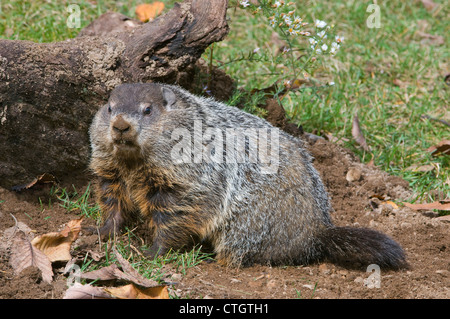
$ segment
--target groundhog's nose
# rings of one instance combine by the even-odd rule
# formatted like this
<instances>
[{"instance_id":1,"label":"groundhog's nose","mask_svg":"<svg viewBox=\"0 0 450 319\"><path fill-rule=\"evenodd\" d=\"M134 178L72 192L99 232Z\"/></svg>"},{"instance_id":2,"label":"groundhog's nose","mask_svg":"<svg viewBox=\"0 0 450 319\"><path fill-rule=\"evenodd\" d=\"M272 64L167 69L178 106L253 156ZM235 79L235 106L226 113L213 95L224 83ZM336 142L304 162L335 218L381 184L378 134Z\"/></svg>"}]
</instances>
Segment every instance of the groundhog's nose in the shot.
<instances>
[{"instance_id":1,"label":"groundhog's nose","mask_svg":"<svg viewBox=\"0 0 450 319\"><path fill-rule=\"evenodd\" d=\"M119 117L118 115L113 123L113 128L116 132L120 133L124 133L130 130L131 124L125 120L123 118L120 114Z\"/></svg>"}]
</instances>

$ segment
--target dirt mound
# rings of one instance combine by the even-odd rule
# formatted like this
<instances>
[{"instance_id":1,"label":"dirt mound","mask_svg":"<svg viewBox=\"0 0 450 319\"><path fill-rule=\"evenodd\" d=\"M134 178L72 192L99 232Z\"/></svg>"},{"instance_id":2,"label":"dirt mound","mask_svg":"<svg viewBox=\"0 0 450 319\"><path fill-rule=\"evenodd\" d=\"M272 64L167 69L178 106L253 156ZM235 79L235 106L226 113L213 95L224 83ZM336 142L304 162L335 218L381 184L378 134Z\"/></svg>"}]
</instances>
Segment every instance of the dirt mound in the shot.
<instances>
[{"instance_id":1,"label":"dirt mound","mask_svg":"<svg viewBox=\"0 0 450 319\"><path fill-rule=\"evenodd\" d=\"M408 298L450 298L450 239L448 235L450 223L437 219L434 213L423 214L404 207L397 207L392 201L402 201L411 196L407 181L360 163L352 153L323 139L309 143L310 151L315 158L314 164L319 171L331 197L334 210L331 217L338 226L350 226L369 227L384 232L400 243L406 252L411 268L407 270L386 272L375 269L371 272L344 269L328 263L305 266L271 267L262 265L238 269L231 269L205 262L189 270L173 291L181 297L196 298ZM9 263L8 230L16 224L11 214L38 234L56 230L77 215L68 213L56 203L49 205L49 189L31 190L19 193L0 188L0 235L3 239L0 251L0 298L61 298L65 289L66 278L58 273L52 285L45 283L33 267L15 277ZM99 249L96 244L92 242L92 249ZM379 281L370 281L378 276Z\"/></svg>"}]
</instances>

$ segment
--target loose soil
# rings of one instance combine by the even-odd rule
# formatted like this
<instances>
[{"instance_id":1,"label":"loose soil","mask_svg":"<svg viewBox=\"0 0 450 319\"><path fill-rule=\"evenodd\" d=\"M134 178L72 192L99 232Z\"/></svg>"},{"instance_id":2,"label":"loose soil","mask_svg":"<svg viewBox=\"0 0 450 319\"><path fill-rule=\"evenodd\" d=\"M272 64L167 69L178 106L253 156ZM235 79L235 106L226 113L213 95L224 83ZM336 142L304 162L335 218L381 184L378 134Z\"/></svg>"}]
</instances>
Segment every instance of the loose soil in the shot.
<instances>
[{"instance_id":1,"label":"loose soil","mask_svg":"<svg viewBox=\"0 0 450 319\"><path fill-rule=\"evenodd\" d=\"M361 164L351 152L325 140L308 141L311 152L315 158L314 164L319 171L331 197L334 210L331 214L335 224L342 226L352 226L369 227L384 232L399 242L405 250L411 268L399 271L380 271L380 288L374 288L367 284L369 277L375 274L364 270L349 270L327 263L302 266L274 267L263 265L237 269L226 268L215 263L204 262L188 270L185 276L177 276L178 284L172 287L172 294L184 298L388 298L450 298L450 242L449 231L450 223L438 218L435 212L417 212L402 206L396 208L383 202L387 200L400 202L408 199L411 195L407 182L373 167ZM12 215L18 220L17 227L35 235L57 231L70 220L78 217L77 212L69 213L49 195L49 188L25 190L19 193L0 188L0 298L62 298L66 289L66 277L57 271L52 285L43 282L38 270L31 267L16 276L9 264L11 231L17 225ZM98 250L98 243L81 233L78 245L83 245L85 250ZM345 178L350 169L361 172L361 179L350 182ZM77 181L79 189L83 190L87 187L88 181ZM67 185L75 182L68 180ZM49 198L53 204L49 206Z\"/></svg>"}]
</instances>

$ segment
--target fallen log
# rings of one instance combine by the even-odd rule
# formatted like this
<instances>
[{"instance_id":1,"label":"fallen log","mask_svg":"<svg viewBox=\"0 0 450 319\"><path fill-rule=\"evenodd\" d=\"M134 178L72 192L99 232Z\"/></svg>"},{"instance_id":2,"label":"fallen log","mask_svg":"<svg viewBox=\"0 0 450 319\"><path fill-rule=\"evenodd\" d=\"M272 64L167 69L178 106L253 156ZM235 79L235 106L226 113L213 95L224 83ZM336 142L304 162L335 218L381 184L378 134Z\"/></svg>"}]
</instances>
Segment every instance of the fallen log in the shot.
<instances>
[{"instance_id":1,"label":"fallen log","mask_svg":"<svg viewBox=\"0 0 450 319\"><path fill-rule=\"evenodd\" d=\"M177 83L189 89L196 61L210 44L222 40L228 32L226 20L227 0L189 0L173 6L169 12L148 23L108 36L96 36L88 35L53 43L36 43L29 41L0 40L0 186L8 188L31 180L40 174L49 173L60 179L84 173L89 159L88 127L95 112L107 99L110 91L119 83L156 81L168 83Z\"/></svg>"}]
</instances>

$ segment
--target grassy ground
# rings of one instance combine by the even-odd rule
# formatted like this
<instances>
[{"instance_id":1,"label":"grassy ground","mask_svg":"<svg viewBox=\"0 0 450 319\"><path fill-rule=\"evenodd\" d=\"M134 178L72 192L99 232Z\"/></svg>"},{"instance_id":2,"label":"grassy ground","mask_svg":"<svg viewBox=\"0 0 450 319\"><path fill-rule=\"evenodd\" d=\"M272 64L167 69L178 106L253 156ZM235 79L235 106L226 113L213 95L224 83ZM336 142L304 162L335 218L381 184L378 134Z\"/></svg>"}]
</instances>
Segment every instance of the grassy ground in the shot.
<instances>
[{"instance_id":1,"label":"grassy ground","mask_svg":"<svg viewBox=\"0 0 450 319\"><path fill-rule=\"evenodd\" d=\"M336 56L319 59L314 78L319 79L319 85L292 93L282 102L292 120L310 132L329 133L344 140L345 145L354 151L367 163L373 157L359 148L352 138L351 130L353 114L357 111L363 132L373 154L374 164L389 172L401 176L410 182L420 200L434 200L428 190L442 190L441 196L450 195L449 157L432 157L426 149L442 140L450 138L450 128L438 122L420 118L425 115L450 121L449 88L444 82L445 75L449 73L449 50L448 46L449 22L449 11L444 2L433 12L427 11L420 1L388 1L380 4L380 28L367 28L366 21L372 12L366 12L369 1L308 1L306 5L297 7L305 21L323 20L335 25L335 30L346 38L341 49ZM272 31L265 19L253 15L248 11L238 9L231 12L231 29L229 37L215 48L215 58L222 62L232 60L243 52L258 48L273 49ZM283 70L283 65L243 61L224 65L226 71L237 79L242 86L249 90L266 87L283 74L276 70ZM430 43L419 36L418 31L444 37L441 44ZM409 169L412 165L431 165L436 168L428 172L414 172ZM330 81L334 82L335 86L323 86Z\"/></svg>"},{"instance_id":2,"label":"grassy ground","mask_svg":"<svg viewBox=\"0 0 450 319\"><path fill-rule=\"evenodd\" d=\"M426 115L450 122L449 88L444 81L445 75L449 73L449 9L445 2L435 0L438 6L429 12L420 1L383 1L380 5L380 28L369 28L366 23L370 13L366 12L370 1L296 1L297 13L306 21L323 20L335 25L335 30L346 38L341 49L335 56L318 57L315 72L310 75L316 84L291 93L282 100L290 120L301 126L307 131L319 134L330 133L352 150L365 162L369 162L373 156L374 164L393 174L401 176L408 181L417 194L413 200L432 201L450 197L449 156L432 157L426 149L444 139L450 139L450 128L436 121L422 118ZM213 51L213 63L221 67L238 82L240 88L249 91L256 88L266 88L285 75L281 72L288 69L289 59L281 57L275 58L280 45L266 19L230 5L229 14L230 34L223 42L215 45ZM0 38L45 42L58 41L76 36L80 29L67 27L66 21L70 14L66 9L69 3L77 3L80 8L80 28L84 27L102 13L112 10L134 17L134 6L142 1L46 1L42 0L30 1L0 1ZM85 193L76 196L61 192L60 199L67 209L84 209L86 214L97 214L96 208L89 205ZM357 112L365 138L372 150L371 154L360 149L352 138L352 117ZM199 253L193 252L191 256L169 256L162 261L183 265L196 263ZM415 172L409 168L413 165L433 165L433 169L426 172ZM154 269L137 260L135 266L140 269ZM303 50L307 43L300 41L294 45ZM427 39L423 34L443 37ZM174 1L164 1L170 9ZM261 48L256 55L251 54L255 48ZM334 81L332 87L325 84Z\"/></svg>"}]
</instances>

